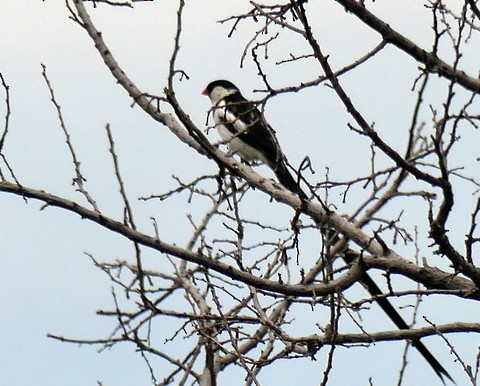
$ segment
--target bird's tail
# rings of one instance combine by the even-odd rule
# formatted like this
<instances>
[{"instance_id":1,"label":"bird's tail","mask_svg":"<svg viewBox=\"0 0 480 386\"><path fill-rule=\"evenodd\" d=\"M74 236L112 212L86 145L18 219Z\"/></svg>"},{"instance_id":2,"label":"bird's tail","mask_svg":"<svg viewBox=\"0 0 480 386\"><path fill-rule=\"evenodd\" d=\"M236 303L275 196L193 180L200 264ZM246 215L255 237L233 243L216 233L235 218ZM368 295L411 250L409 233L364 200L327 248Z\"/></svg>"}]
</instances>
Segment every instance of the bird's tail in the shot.
<instances>
[{"instance_id":1,"label":"bird's tail","mask_svg":"<svg viewBox=\"0 0 480 386\"><path fill-rule=\"evenodd\" d=\"M453 379L447 371L438 361L422 342L418 339L412 339L411 342L412 346L415 347L426 360L444 384L445 384L444 377L455 383ZM376 300L379 305L395 324L399 329L406 330L410 329L410 328L389 301L383 297L376 298ZM365 285L372 296L377 296L382 295L382 291L380 289L369 275L365 273L360 281Z\"/></svg>"},{"instance_id":2,"label":"bird's tail","mask_svg":"<svg viewBox=\"0 0 480 386\"><path fill-rule=\"evenodd\" d=\"M279 182L287 189L294 193L299 195L302 200L306 200L307 196L301 189L298 182L292 175L289 171L285 163L283 162L278 162L273 169L274 172L277 177Z\"/></svg>"}]
</instances>

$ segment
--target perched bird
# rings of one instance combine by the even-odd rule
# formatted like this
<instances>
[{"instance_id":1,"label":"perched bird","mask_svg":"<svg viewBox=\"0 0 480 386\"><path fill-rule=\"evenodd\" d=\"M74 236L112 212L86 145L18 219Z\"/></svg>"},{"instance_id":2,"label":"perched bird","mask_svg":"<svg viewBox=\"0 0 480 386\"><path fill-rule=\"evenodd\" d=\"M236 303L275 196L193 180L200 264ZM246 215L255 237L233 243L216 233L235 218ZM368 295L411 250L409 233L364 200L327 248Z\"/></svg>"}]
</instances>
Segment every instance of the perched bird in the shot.
<instances>
[{"instance_id":1,"label":"perched bird","mask_svg":"<svg viewBox=\"0 0 480 386\"><path fill-rule=\"evenodd\" d=\"M273 130L266 121L254 103L245 99L234 84L226 80L217 80L212 82L203 90L202 94L208 96L212 103L212 115L217 129L222 139L228 144L229 152L239 155L245 161L258 161L264 163L272 169L279 181L284 187L306 199L306 195L300 189L297 181L289 171L286 165L286 160Z\"/></svg>"},{"instance_id":2,"label":"perched bird","mask_svg":"<svg viewBox=\"0 0 480 386\"><path fill-rule=\"evenodd\" d=\"M302 199L308 198L290 173L287 168L284 156L274 132L255 105L244 98L237 87L229 81L223 80L212 81L201 93L209 97L213 105L212 111L215 124L221 137L228 145L230 152L238 154L244 161L259 161L265 163L273 170L279 181L284 187L295 193L299 194ZM365 272L360 280L373 297L377 298L377 303L396 325L400 329L409 329L408 325L387 298L381 296L382 292L370 276ZM446 370L419 339L412 339L411 343L427 361L444 384L447 379L454 383L453 379ZM344 258L347 263L351 262L345 253ZM334 237L332 242L335 243L339 239ZM323 229L321 223L319 228Z\"/></svg>"}]
</instances>

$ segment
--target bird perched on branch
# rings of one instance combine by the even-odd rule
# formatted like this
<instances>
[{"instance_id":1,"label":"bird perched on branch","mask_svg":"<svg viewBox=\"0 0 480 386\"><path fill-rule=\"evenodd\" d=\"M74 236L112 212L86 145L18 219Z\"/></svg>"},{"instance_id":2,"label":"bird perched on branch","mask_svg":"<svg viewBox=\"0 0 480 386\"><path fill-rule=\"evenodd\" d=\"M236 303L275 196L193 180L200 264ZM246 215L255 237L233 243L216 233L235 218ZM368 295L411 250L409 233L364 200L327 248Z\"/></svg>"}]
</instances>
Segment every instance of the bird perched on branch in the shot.
<instances>
[{"instance_id":1,"label":"bird perched on branch","mask_svg":"<svg viewBox=\"0 0 480 386\"><path fill-rule=\"evenodd\" d=\"M283 186L293 192L299 194L303 201L307 197L287 168L285 158L274 132L265 120L255 104L245 99L235 85L225 80L218 80L211 82L201 94L209 96L213 105L212 110L214 122L221 137L228 145L230 152L238 154L244 161L261 161L271 168ZM360 280L373 297L377 298L377 302L398 328L408 330L409 326L387 298L381 296L382 292L370 276L365 272ZM427 361L444 384L447 379L454 383L453 379L446 370L419 339L412 339L411 343ZM352 263L346 252L343 257L348 263ZM338 237L332 239L339 241ZM322 230L322 224L318 225Z\"/></svg>"},{"instance_id":2,"label":"bird perched on branch","mask_svg":"<svg viewBox=\"0 0 480 386\"><path fill-rule=\"evenodd\" d=\"M258 161L270 167L277 177L279 182L287 189L299 195L305 200L307 196L300 189L297 181L288 170L286 160L273 130L255 105L244 98L237 87L232 83L226 80L217 80L212 82L203 90L202 94L208 96L212 103L212 114L215 125L222 139L228 144L229 152L237 154L245 161Z\"/></svg>"}]
</instances>

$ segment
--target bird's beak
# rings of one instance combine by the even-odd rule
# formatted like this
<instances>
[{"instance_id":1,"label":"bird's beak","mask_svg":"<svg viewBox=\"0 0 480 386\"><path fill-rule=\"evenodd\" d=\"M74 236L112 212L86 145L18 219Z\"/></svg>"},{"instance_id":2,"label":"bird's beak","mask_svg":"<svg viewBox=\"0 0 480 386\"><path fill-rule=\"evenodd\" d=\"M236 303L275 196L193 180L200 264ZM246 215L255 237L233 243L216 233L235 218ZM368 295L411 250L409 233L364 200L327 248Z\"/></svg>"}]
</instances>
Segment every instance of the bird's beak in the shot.
<instances>
[{"instance_id":1,"label":"bird's beak","mask_svg":"<svg viewBox=\"0 0 480 386\"><path fill-rule=\"evenodd\" d=\"M208 96L209 94L208 89L206 88L202 91L202 95Z\"/></svg>"}]
</instances>

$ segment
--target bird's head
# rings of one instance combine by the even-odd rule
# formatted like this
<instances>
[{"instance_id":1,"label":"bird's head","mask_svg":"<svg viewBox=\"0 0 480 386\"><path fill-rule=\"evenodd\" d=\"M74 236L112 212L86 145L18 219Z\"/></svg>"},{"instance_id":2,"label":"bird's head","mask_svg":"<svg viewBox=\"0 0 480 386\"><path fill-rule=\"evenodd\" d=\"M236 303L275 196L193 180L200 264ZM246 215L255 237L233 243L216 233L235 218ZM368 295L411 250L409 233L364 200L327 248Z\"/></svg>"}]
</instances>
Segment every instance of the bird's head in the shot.
<instances>
[{"instance_id":1,"label":"bird's head","mask_svg":"<svg viewBox=\"0 0 480 386\"><path fill-rule=\"evenodd\" d=\"M208 84L206 88L202 92L202 94L208 96L214 105L227 96L233 94L240 92L238 88L232 83L226 80L217 80Z\"/></svg>"}]
</instances>

